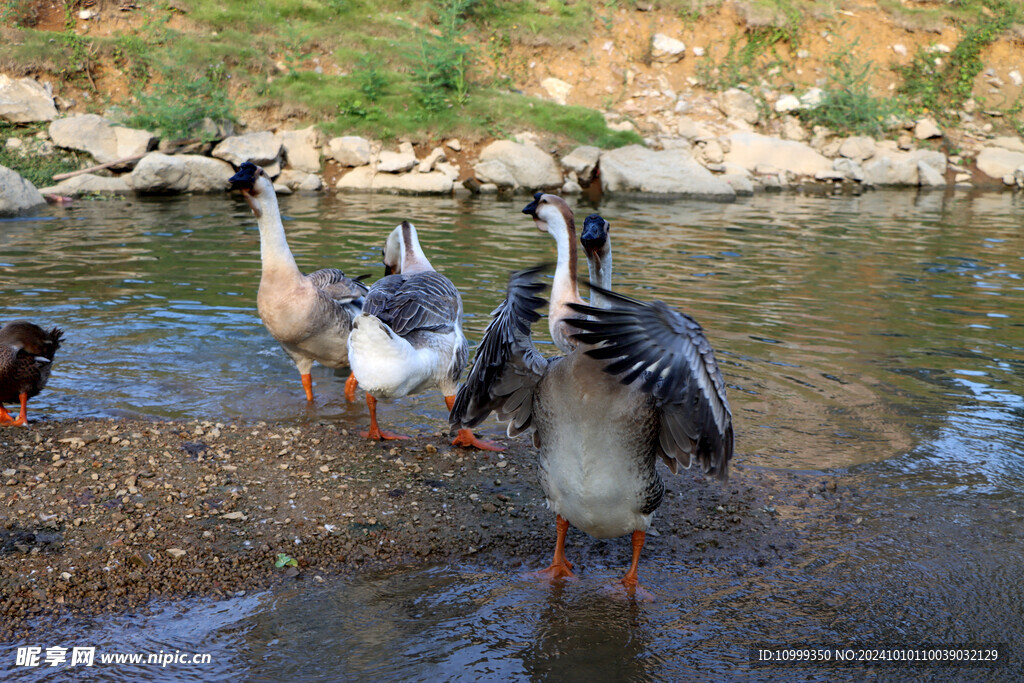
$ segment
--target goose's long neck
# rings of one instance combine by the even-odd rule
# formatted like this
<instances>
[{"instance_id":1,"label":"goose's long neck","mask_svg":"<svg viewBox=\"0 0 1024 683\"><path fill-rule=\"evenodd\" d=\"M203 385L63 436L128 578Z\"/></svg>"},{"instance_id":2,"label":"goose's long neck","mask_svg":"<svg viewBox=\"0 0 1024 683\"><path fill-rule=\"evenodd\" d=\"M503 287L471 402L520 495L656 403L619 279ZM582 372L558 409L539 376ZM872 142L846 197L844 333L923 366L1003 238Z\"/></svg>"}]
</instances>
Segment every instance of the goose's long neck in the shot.
<instances>
[{"instance_id":1,"label":"goose's long neck","mask_svg":"<svg viewBox=\"0 0 1024 683\"><path fill-rule=\"evenodd\" d=\"M401 273L408 274L435 270L423 252L418 239L418 235L414 226L407 222L402 222L401 229L400 251L401 257Z\"/></svg>"},{"instance_id":2,"label":"goose's long neck","mask_svg":"<svg viewBox=\"0 0 1024 683\"><path fill-rule=\"evenodd\" d=\"M611 289L612 281L612 253L610 241L606 241L605 246L596 257L587 252L587 258L590 284L595 284L605 289ZM591 305L601 308L609 308L611 302L598 292L591 290Z\"/></svg>"},{"instance_id":3,"label":"goose's long neck","mask_svg":"<svg viewBox=\"0 0 1024 683\"><path fill-rule=\"evenodd\" d=\"M261 259L264 272L273 271L293 272L298 273L298 269L295 261L286 239L284 227L276 198L272 192L262 191L257 200L260 212L258 220L261 242Z\"/></svg>"},{"instance_id":4,"label":"goose's long neck","mask_svg":"<svg viewBox=\"0 0 1024 683\"><path fill-rule=\"evenodd\" d=\"M577 258L575 228L572 224L560 218L549 225L549 231L556 241L557 255L556 266L552 288L549 318L549 328L552 338L560 349L567 352L575 347L576 343L568 338L568 334L572 332L565 323L565 319L574 315L567 303L584 303L578 294L577 279Z\"/></svg>"}]
</instances>

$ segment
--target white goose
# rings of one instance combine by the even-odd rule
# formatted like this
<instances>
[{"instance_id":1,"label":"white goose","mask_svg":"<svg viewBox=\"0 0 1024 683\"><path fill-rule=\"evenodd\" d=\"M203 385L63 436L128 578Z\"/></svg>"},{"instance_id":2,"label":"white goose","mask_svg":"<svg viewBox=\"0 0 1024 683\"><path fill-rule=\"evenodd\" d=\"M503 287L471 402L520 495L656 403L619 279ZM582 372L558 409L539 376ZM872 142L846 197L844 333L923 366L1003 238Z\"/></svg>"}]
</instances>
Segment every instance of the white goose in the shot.
<instances>
[{"instance_id":1,"label":"white goose","mask_svg":"<svg viewBox=\"0 0 1024 683\"><path fill-rule=\"evenodd\" d=\"M655 465L659 456L673 473L697 460L705 473L725 479L733 448L733 430L724 382L706 338L697 322L659 302L648 304L604 290L598 290L610 307L605 309L580 304L572 272L576 260L572 211L560 197L539 193L523 211L534 217L537 227L554 235L559 252L552 292L549 326L558 333L578 328L563 339L579 346L563 356L546 360L534 346L529 331L545 301L537 295L544 287L538 280L542 266L511 275L506 299L498 308L482 339L465 385L460 389L450 416L452 426L471 429L494 411L499 420L508 421L508 434L531 433L539 452L540 478L549 507L556 513L557 541L551 567L536 573L549 579L573 576L571 564L564 555L565 537L570 524L597 538L607 538L632 533L632 563L620 582L631 595L638 587L637 567L646 532L665 489Z\"/></svg>"},{"instance_id":2,"label":"white goose","mask_svg":"<svg viewBox=\"0 0 1024 683\"><path fill-rule=\"evenodd\" d=\"M448 278L436 272L422 251L415 227L404 221L388 235L384 250L385 277L370 286L361 314L354 320L348 342L349 363L358 382L364 388L371 421L369 431L360 434L375 440L408 438L380 430L376 415L377 399L401 397L434 388L440 388L450 411L454 399L459 378L468 358L468 343L462 331L463 304L459 292ZM498 451L504 448L475 437L470 429L462 429L456 437L452 445Z\"/></svg>"},{"instance_id":3,"label":"white goose","mask_svg":"<svg viewBox=\"0 0 1024 683\"><path fill-rule=\"evenodd\" d=\"M233 189L240 189L257 219L260 231L262 272L257 297L258 312L268 330L293 360L300 374L307 400L313 402L311 370L314 360L330 368L345 367L348 363L347 340L354 317L359 314L367 288L359 279L348 278L339 269L320 269L306 276L299 270L288 245L272 181L261 168L250 162L244 162L230 181ZM354 400L356 380L351 374L346 382L345 393L348 400Z\"/></svg>"}]
</instances>

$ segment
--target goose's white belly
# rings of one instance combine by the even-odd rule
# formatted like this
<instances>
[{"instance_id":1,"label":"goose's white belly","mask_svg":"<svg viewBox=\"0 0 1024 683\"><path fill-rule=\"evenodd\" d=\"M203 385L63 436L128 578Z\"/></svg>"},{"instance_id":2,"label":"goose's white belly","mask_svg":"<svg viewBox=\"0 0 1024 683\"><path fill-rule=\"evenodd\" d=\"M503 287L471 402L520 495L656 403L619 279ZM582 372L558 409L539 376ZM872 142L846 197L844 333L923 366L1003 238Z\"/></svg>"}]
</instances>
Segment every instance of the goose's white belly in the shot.
<instances>
[{"instance_id":1,"label":"goose's white belly","mask_svg":"<svg viewBox=\"0 0 1024 683\"><path fill-rule=\"evenodd\" d=\"M348 339L348 358L351 369L361 387L377 398L397 398L416 393L438 386L451 365L454 345L447 337L456 335L439 335L425 346L418 348L396 334L375 317L367 314L360 314L353 323L353 329Z\"/></svg>"}]
</instances>

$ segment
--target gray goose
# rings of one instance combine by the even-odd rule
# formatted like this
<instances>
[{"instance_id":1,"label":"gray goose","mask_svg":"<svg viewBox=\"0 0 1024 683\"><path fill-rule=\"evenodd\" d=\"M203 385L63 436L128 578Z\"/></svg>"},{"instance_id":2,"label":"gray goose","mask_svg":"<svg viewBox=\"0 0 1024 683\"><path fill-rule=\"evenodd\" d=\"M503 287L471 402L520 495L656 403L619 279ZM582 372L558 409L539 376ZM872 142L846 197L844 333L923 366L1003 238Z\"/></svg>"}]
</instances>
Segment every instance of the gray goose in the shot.
<instances>
[{"instance_id":1,"label":"gray goose","mask_svg":"<svg viewBox=\"0 0 1024 683\"><path fill-rule=\"evenodd\" d=\"M257 310L267 329L291 358L298 369L308 403L313 401L311 370L314 361L331 368L346 367L348 360L347 338L351 330L353 318L360 313L367 288L360 280L347 277L338 269L322 269L305 276L299 269L288 245L272 181L261 168L250 162L244 162L230 179L233 189L240 189L258 221L260 231L262 272L257 298ZM346 382L345 395L350 402L355 399L356 379L350 374Z\"/></svg>"},{"instance_id":2,"label":"gray goose","mask_svg":"<svg viewBox=\"0 0 1024 683\"><path fill-rule=\"evenodd\" d=\"M659 457L673 473L697 461L705 474L725 479L733 449L733 428L724 382L707 339L697 322L660 302L644 303L594 286L609 304L607 309L580 304L574 278L568 276L576 260L572 211L560 197L539 193L523 211L554 236L559 251L552 291L549 326L554 331L570 330L564 341L575 345L566 355L546 360L533 345L530 327L539 318L542 266L512 274L506 296L484 334L465 384L460 389L449 418L454 428L472 428L494 411L500 421L508 421L508 435L531 434L539 450L540 480L549 506L556 514L557 539L552 565L536 574L550 580L573 576L571 563L565 558L565 537L570 524L595 537L608 538L632 533L632 561L620 584L634 596L638 587L637 568L646 533L665 490L655 465Z\"/></svg>"},{"instance_id":3,"label":"gray goose","mask_svg":"<svg viewBox=\"0 0 1024 683\"><path fill-rule=\"evenodd\" d=\"M27 424L27 403L29 399L39 394L48 382L55 355L63 340L63 331L56 327L48 331L26 320L17 320L5 324L0 330L0 425L23 426ZM20 402L20 411L18 417L14 419L4 408L2 404Z\"/></svg>"},{"instance_id":4,"label":"gray goose","mask_svg":"<svg viewBox=\"0 0 1024 683\"><path fill-rule=\"evenodd\" d=\"M376 440L408 438L379 429L376 413L377 399L399 398L434 388L440 388L450 411L460 376L468 358L468 343L462 329L463 306L461 296L452 282L434 269L422 250L415 227L404 220L388 235L384 250L385 276L370 286L361 314L354 319L348 341L348 359L355 377L365 390L370 419L370 429L360 435ZM462 429L453 441L453 445L496 451L504 450L500 446L477 438L470 429Z\"/></svg>"},{"instance_id":5,"label":"gray goose","mask_svg":"<svg viewBox=\"0 0 1024 683\"><path fill-rule=\"evenodd\" d=\"M588 264L589 280L591 285L597 285L605 290L611 289L612 281L612 253L610 237L610 223L599 214L593 213L586 217L580 240L585 252ZM591 289L590 305L607 308L610 304L597 289Z\"/></svg>"}]
</instances>

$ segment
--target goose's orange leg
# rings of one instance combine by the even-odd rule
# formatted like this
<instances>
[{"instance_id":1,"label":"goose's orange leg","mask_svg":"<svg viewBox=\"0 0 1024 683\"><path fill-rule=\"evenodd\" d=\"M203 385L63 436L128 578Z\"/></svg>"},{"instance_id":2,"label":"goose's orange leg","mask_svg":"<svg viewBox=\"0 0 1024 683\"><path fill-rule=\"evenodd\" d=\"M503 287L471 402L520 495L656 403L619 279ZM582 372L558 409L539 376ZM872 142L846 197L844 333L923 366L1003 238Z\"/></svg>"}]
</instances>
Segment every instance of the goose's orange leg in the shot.
<instances>
[{"instance_id":1,"label":"goose's orange leg","mask_svg":"<svg viewBox=\"0 0 1024 683\"><path fill-rule=\"evenodd\" d=\"M575 578L572 569L572 565L565 556L565 540L570 523L560 515L556 515L556 529L557 533L555 550L552 564L548 568L531 573L529 576L551 580L562 578Z\"/></svg>"},{"instance_id":2,"label":"goose's orange leg","mask_svg":"<svg viewBox=\"0 0 1024 683\"><path fill-rule=\"evenodd\" d=\"M354 402L358 383L353 373L350 372L350 374L345 383L345 397L348 402Z\"/></svg>"},{"instance_id":3,"label":"goose's orange leg","mask_svg":"<svg viewBox=\"0 0 1024 683\"><path fill-rule=\"evenodd\" d=\"M366 393L366 400L370 415L371 422L369 431L365 432L360 432L360 436L376 440L386 440L409 439L410 437L380 430L377 420L376 413L376 408L377 400L370 393Z\"/></svg>"},{"instance_id":4,"label":"goose's orange leg","mask_svg":"<svg viewBox=\"0 0 1024 683\"><path fill-rule=\"evenodd\" d=\"M630 567L620 581L618 586L613 589L614 593L624 592L626 596L632 599L648 602L656 601L654 595L638 584L638 566L641 551L645 541L645 532L637 530L632 533L632 559Z\"/></svg>"},{"instance_id":5,"label":"goose's orange leg","mask_svg":"<svg viewBox=\"0 0 1024 683\"><path fill-rule=\"evenodd\" d=\"M14 423L14 419L6 410L1 403L0 406L0 425L9 424Z\"/></svg>"},{"instance_id":6,"label":"goose's orange leg","mask_svg":"<svg viewBox=\"0 0 1024 683\"><path fill-rule=\"evenodd\" d=\"M456 437L452 442L452 446L467 447L471 447L487 451L500 452L506 449L495 442L480 439L476 437L470 429L466 428L458 429ZM449 411L451 411L456 398L455 394L444 398Z\"/></svg>"},{"instance_id":7,"label":"goose's orange leg","mask_svg":"<svg viewBox=\"0 0 1024 683\"><path fill-rule=\"evenodd\" d=\"M27 408L28 394L24 392L19 394L20 406L20 410L18 418L9 423L13 426L23 426L27 424ZM11 417L7 414L8 419Z\"/></svg>"},{"instance_id":8,"label":"goose's orange leg","mask_svg":"<svg viewBox=\"0 0 1024 683\"><path fill-rule=\"evenodd\" d=\"M312 388L313 387L311 375L312 374L306 373L301 375L302 384L305 391L306 397L308 402L313 402L314 398Z\"/></svg>"}]
</instances>

